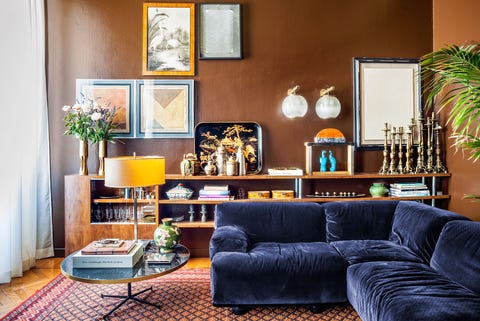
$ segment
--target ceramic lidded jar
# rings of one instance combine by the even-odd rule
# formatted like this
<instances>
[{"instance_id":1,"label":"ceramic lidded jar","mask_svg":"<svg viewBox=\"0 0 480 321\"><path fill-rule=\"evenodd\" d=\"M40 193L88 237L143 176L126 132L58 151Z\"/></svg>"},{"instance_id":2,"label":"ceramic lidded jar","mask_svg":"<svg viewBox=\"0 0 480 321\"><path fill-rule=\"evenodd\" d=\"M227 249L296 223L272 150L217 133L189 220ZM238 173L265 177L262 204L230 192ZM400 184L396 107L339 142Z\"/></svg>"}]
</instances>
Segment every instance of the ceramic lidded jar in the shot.
<instances>
[{"instance_id":1,"label":"ceramic lidded jar","mask_svg":"<svg viewBox=\"0 0 480 321\"><path fill-rule=\"evenodd\" d=\"M209 176L215 175L217 171L217 168L213 160L209 159L202 167L206 175Z\"/></svg>"},{"instance_id":2,"label":"ceramic lidded jar","mask_svg":"<svg viewBox=\"0 0 480 321\"><path fill-rule=\"evenodd\" d=\"M370 186L369 191L373 198L374 197L383 197L388 191L388 190L384 185L383 183L374 183Z\"/></svg>"},{"instance_id":3,"label":"ceramic lidded jar","mask_svg":"<svg viewBox=\"0 0 480 321\"><path fill-rule=\"evenodd\" d=\"M160 253L169 253L173 252L174 247L178 244L181 234L180 228L172 224L172 220L173 219L169 218L162 219L162 224L157 227L154 233L154 241L158 248Z\"/></svg>"}]
</instances>

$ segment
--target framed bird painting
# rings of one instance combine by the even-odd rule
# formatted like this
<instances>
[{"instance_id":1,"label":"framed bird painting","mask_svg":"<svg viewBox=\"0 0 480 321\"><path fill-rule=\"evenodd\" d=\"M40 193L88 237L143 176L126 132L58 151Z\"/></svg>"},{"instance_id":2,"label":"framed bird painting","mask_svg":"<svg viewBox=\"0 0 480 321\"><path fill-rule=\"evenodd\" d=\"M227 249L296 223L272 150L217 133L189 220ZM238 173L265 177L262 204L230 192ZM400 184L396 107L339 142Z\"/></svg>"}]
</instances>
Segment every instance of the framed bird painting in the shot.
<instances>
[{"instance_id":1,"label":"framed bird painting","mask_svg":"<svg viewBox=\"0 0 480 321\"><path fill-rule=\"evenodd\" d=\"M143 75L171 75L175 76L194 75L195 71L194 60L195 54L195 7L194 3L143 3Z\"/></svg>"}]
</instances>

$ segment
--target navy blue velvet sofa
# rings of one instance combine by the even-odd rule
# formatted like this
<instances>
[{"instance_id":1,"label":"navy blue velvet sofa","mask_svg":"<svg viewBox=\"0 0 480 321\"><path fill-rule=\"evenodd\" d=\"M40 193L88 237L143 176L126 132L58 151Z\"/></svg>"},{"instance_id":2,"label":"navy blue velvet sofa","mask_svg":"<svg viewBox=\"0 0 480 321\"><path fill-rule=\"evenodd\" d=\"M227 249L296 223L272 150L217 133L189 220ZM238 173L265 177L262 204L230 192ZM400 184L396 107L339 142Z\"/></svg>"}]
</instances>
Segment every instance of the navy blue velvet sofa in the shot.
<instances>
[{"instance_id":1,"label":"navy blue velvet sofa","mask_svg":"<svg viewBox=\"0 0 480 321\"><path fill-rule=\"evenodd\" d=\"M230 306L235 314L245 313L252 307L262 305L310 305L314 312L321 310L324 305L349 301L364 321L445 320L471 321L480 319L480 222L473 222L458 214L416 202L406 201L355 201L318 204L309 202L231 202L217 205L215 216L216 227L210 241L212 301L214 306Z\"/></svg>"}]
</instances>

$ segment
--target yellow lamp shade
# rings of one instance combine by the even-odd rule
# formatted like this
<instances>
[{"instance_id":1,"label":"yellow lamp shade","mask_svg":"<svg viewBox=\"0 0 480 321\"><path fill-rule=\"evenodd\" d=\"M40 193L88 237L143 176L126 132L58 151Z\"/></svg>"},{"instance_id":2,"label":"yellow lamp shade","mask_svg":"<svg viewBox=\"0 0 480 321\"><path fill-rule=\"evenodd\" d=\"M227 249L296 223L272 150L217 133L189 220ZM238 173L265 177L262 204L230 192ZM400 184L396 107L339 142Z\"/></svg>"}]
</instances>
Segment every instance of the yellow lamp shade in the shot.
<instances>
[{"instance_id":1,"label":"yellow lamp shade","mask_svg":"<svg viewBox=\"0 0 480 321\"><path fill-rule=\"evenodd\" d=\"M105 158L105 186L121 188L134 187L142 187L156 185L161 185L165 183L165 158L160 156L144 156L140 157L134 156L124 156L120 157Z\"/></svg>"}]
</instances>

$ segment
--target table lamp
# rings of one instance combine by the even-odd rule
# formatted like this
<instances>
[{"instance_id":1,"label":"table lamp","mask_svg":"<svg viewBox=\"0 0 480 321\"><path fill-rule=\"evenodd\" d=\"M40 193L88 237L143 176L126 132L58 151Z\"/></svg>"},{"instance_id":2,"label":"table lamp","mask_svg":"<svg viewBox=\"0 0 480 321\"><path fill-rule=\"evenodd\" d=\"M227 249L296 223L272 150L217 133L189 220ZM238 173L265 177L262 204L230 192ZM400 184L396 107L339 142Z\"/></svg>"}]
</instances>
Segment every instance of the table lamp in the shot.
<instances>
[{"instance_id":1,"label":"table lamp","mask_svg":"<svg viewBox=\"0 0 480 321\"><path fill-rule=\"evenodd\" d=\"M165 183L165 161L164 157L156 156L146 156L138 157L134 155L132 156L125 156L109 158L105 158L105 186L119 188L134 188L133 198L134 200L133 212L134 226L134 240L138 241L137 196L135 188L157 185L161 185Z\"/></svg>"}]
</instances>

